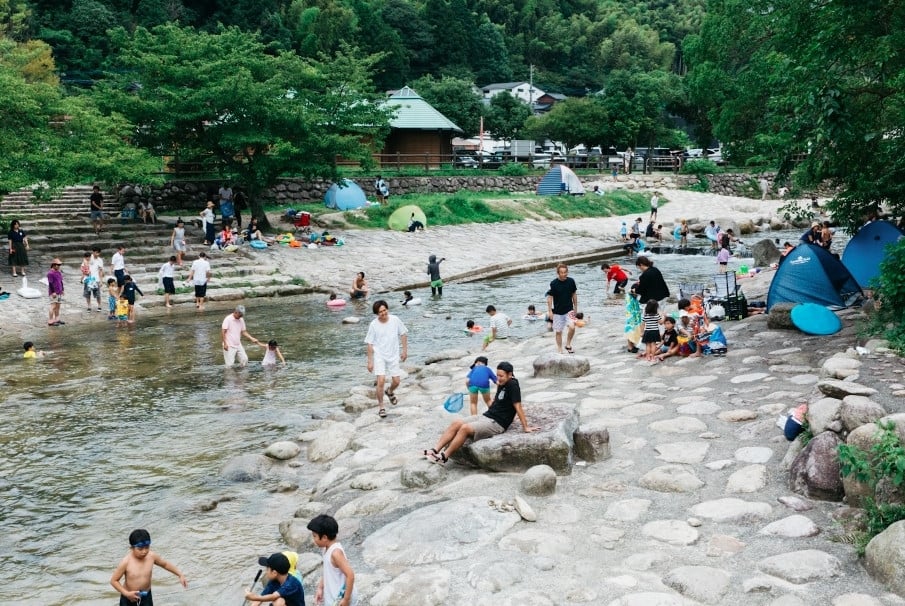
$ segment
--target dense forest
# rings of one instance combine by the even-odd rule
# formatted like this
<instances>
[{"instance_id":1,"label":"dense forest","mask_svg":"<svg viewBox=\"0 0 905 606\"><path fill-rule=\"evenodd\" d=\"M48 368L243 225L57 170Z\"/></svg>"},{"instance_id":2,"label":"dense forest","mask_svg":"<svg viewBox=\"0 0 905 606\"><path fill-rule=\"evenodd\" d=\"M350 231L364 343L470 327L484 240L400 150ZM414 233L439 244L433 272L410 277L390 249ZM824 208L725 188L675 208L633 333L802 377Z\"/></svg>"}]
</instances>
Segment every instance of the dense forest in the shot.
<instances>
[{"instance_id":1,"label":"dense forest","mask_svg":"<svg viewBox=\"0 0 905 606\"><path fill-rule=\"evenodd\" d=\"M801 187L828 180L841 188L833 204L840 220L855 226L866 211L883 204L900 216L905 208L905 6L900 0L635 0L236 0L226 3L191 0L0 0L0 192L43 180L53 184L100 180L108 182L154 180L162 156L177 153L209 162L208 170L246 182L250 192L285 173L337 178L336 153L367 165L389 130L380 102L386 91L408 84L471 135L479 122L509 138L522 135L604 146L706 144L716 137L733 165L778 168L779 178ZM530 110L507 95L497 95L488 107L472 92L474 85L530 79L541 89L569 96L544 116L530 116Z\"/></svg>"},{"instance_id":2,"label":"dense forest","mask_svg":"<svg viewBox=\"0 0 905 606\"><path fill-rule=\"evenodd\" d=\"M527 79L533 64L536 84L542 89L576 96L604 87L608 71L629 67L644 69L660 67L682 70L681 44L687 34L700 31L705 0L639 0L633 3L614 0L240 0L225 2L190 0L32 0L22 35L43 40L53 48L54 58L64 82L84 85L99 77L113 49L107 31L121 26L128 31L174 22L212 33L222 26L235 26L247 32L259 32L261 41L274 51L290 49L304 58L336 53L345 45L357 48L362 54L382 54L374 73L375 86L381 90L398 88L423 75L448 76L474 81L477 85Z\"/></svg>"}]
</instances>

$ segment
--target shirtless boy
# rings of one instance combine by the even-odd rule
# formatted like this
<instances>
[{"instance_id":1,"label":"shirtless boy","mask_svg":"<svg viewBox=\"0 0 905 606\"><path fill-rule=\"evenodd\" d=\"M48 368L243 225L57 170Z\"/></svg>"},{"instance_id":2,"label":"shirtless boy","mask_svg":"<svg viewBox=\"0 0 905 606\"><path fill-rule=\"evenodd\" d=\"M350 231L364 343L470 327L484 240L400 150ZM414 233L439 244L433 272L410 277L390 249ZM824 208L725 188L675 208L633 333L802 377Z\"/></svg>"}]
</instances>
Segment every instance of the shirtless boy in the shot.
<instances>
[{"instance_id":1,"label":"shirtless boy","mask_svg":"<svg viewBox=\"0 0 905 606\"><path fill-rule=\"evenodd\" d=\"M148 531L143 529L136 529L129 535L130 551L121 561L112 574L110 584L121 594L120 601L120 606L131 606L135 604L142 606L153 606L153 598L151 592L151 578L154 565L160 566L178 577L183 587L187 587L187 581L178 568L150 549L151 540Z\"/></svg>"}]
</instances>

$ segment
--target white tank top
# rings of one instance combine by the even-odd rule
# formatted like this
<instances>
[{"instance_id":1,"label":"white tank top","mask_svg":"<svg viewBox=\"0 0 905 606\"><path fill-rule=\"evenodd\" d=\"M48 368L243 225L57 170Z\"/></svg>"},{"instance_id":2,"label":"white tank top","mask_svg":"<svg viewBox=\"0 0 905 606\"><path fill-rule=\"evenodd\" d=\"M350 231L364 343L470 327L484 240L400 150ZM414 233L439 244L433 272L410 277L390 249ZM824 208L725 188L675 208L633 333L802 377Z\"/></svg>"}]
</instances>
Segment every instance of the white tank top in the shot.
<instances>
[{"instance_id":1,"label":"white tank top","mask_svg":"<svg viewBox=\"0 0 905 606\"><path fill-rule=\"evenodd\" d=\"M344 550L339 542L336 542L324 551L323 560L324 601L327 606L331 606L339 600L341 590L345 595L345 576L340 569L334 566L331 561L332 553L337 549L345 555ZM350 603L353 605L357 603L357 588L353 588L353 594Z\"/></svg>"}]
</instances>

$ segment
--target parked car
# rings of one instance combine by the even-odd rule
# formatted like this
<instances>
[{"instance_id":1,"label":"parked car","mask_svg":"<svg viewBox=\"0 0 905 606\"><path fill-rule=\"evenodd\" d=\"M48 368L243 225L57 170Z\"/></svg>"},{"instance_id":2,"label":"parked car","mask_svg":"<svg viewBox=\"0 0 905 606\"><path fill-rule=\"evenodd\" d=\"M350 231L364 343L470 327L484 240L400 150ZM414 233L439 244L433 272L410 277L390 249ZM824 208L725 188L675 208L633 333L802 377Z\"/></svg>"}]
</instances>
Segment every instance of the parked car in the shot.
<instances>
[{"instance_id":1,"label":"parked car","mask_svg":"<svg viewBox=\"0 0 905 606\"><path fill-rule=\"evenodd\" d=\"M473 156L469 155L459 155L454 158L453 166L457 168L479 168L480 166L478 159Z\"/></svg>"}]
</instances>

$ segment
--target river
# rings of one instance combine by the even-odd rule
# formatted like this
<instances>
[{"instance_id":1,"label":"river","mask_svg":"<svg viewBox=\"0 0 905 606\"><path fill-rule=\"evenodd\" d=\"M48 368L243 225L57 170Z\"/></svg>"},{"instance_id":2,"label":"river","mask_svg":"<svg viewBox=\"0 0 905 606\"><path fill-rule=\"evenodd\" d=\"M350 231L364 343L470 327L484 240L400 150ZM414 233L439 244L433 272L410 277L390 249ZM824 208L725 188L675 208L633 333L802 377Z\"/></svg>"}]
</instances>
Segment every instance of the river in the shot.
<instances>
[{"instance_id":1,"label":"river","mask_svg":"<svg viewBox=\"0 0 905 606\"><path fill-rule=\"evenodd\" d=\"M351 387L367 383L363 339L371 317L370 302L352 302L339 312L326 308L323 295L284 299L246 300L248 332L263 341L278 339L288 364L269 371L260 367L263 349L248 347L253 362L244 370L223 369L218 326L230 308L161 316L141 315L133 328L119 328L99 318L91 324L48 330L37 348L54 352L39 361L21 360L21 343L0 338L6 357L5 399L0 408L0 491L3 495L0 522L0 603L113 604L118 598L108 583L111 572L128 548L127 535L135 528L148 528L154 548L180 567L189 579L188 592L178 586L173 576L159 569L155 573L155 593L160 603L237 602L256 569L256 558L281 548L277 522L291 517L298 501L269 492L266 485L226 483L218 475L223 462L239 454L260 453L269 442L295 438L312 424L312 415L338 406ZM442 349L476 347L478 338L464 333L467 318L486 325L485 306L491 303L514 319L513 337L528 337L544 330L543 322L529 323L520 319L531 302L542 312L547 284L556 276L552 270L477 283L447 285L443 299L431 300L427 290L415 293L425 304L407 309L399 307L400 292L385 297L410 330L410 362L420 364L430 354ZM578 283L582 309L596 322L623 322L620 305L601 305L604 277L597 263L574 266L569 270ZM672 286L681 281L705 281L714 270L713 257L662 255L655 260ZM317 482L317 469L302 463L297 480L304 490ZM201 512L200 504L227 497L214 511ZM342 317L360 315L361 324L341 324Z\"/></svg>"}]
</instances>

